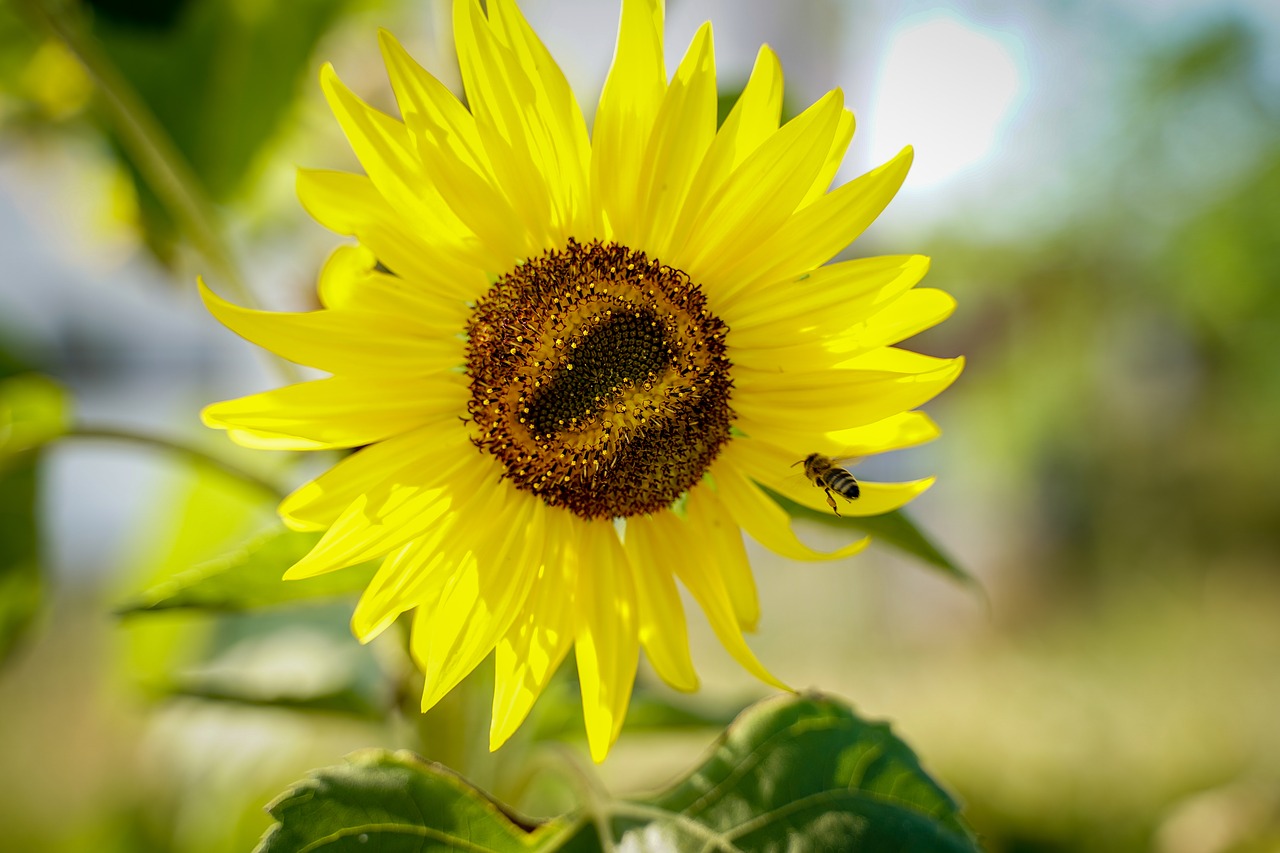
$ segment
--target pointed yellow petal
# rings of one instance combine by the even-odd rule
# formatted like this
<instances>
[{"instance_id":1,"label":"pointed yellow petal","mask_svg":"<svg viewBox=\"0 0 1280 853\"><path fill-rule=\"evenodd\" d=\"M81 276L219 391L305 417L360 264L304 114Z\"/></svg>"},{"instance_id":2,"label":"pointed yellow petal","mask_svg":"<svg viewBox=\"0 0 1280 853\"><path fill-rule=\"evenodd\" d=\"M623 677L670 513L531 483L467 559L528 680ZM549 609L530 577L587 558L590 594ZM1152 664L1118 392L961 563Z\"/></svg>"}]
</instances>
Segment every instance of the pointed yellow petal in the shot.
<instances>
[{"instance_id":1,"label":"pointed yellow petal","mask_svg":"<svg viewBox=\"0 0 1280 853\"><path fill-rule=\"evenodd\" d=\"M906 352L885 347L833 366L830 370L785 372L770 374L741 370L735 379L734 408L743 418L787 430L821 429L828 432L862 426L920 406L949 386L963 372L963 359L934 359L924 356L897 364L857 360L887 352Z\"/></svg>"},{"instance_id":2,"label":"pointed yellow petal","mask_svg":"<svg viewBox=\"0 0 1280 853\"><path fill-rule=\"evenodd\" d=\"M801 448L785 449L754 438L741 439L735 458L741 465L743 472L753 480L809 508L825 513L831 512L823 490L814 486L795 464L809 453L831 450L826 444ZM901 508L935 483L933 477L904 483L879 483L863 481L859 477L860 495L853 501L837 500L840 515L861 517L879 515Z\"/></svg>"},{"instance_id":3,"label":"pointed yellow petal","mask_svg":"<svg viewBox=\"0 0 1280 853\"><path fill-rule=\"evenodd\" d=\"M624 545L636 586L640 641L654 669L665 682L677 690L693 691L698 688L698 678L690 656L685 616L669 563L660 556L661 544L655 540L656 533L654 523L648 516L637 516L627 519Z\"/></svg>"},{"instance_id":4,"label":"pointed yellow petal","mask_svg":"<svg viewBox=\"0 0 1280 853\"><path fill-rule=\"evenodd\" d=\"M325 310L302 313L272 312L242 308L219 298L200 281L199 289L206 308L221 322L237 334L294 362L337 373L366 375L372 379L398 374L402 382L409 376L447 370L463 362L465 354L463 344L459 337L431 335L431 329L420 327L414 332L405 331L404 315L383 317L371 312Z\"/></svg>"},{"instance_id":5,"label":"pointed yellow petal","mask_svg":"<svg viewBox=\"0 0 1280 853\"><path fill-rule=\"evenodd\" d=\"M550 510L546 514L547 538L543 562L524 609L495 649L495 687L489 747L494 751L509 738L524 720L538 697L562 662L573 642L576 625L574 615L577 610L577 551L562 545L574 534L576 522L568 513Z\"/></svg>"},{"instance_id":6,"label":"pointed yellow petal","mask_svg":"<svg viewBox=\"0 0 1280 853\"><path fill-rule=\"evenodd\" d=\"M712 552L717 555L719 570L738 622L743 631L752 632L756 630L760 615L760 608L757 590L744 542L742 529L734 520L721 501L713 499L714 495L700 494L710 489L707 484L699 484L690 491L690 497L695 498L693 514L689 516L689 523L694 525Z\"/></svg>"},{"instance_id":7,"label":"pointed yellow petal","mask_svg":"<svg viewBox=\"0 0 1280 853\"><path fill-rule=\"evenodd\" d=\"M338 78L331 65L326 63L321 70L321 85L332 112L338 120L353 150L377 190L400 216L411 218L418 230L431 235L433 242L457 247L468 243L473 234L458 218L426 175L413 138L404 124L370 107L351 92Z\"/></svg>"},{"instance_id":8,"label":"pointed yellow petal","mask_svg":"<svg viewBox=\"0 0 1280 853\"><path fill-rule=\"evenodd\" d=\"M366 176L333 171L298 169L297 194L303 206L318 222L337 233L355 237L396 275L440 294L465 302L473 299L489 285L482 266L467 252L433 240L431 233L409 227L404 218L394 211ZM340 255L341 249L333 257L354 263L358 256L348 254ZM339 307L338 302L324 301L327 307ZM322 290L322 300L332 298Z\"/></svg>"},{"instance_id":9,"label":"pointed yellow petal","mask_svg":"<svg viewBox=\"0 0 1280 853\"><path fill-rule=\"evenodd\" d=\"M388 558L361 598L352 622L356 635L363 639L385 629L402 613L414 607L438 600L446 581L457 573L470 557L477 530L489 530L508 496L508 489L498 488L471 492L459 491L448 512L424 535L414 540Z\"/></svg>"},{"instance_id":10,"label":"pointed yellow petal","mask_svg":"<svg viewBox=\"0 0 1280 853\"><path fill-rule=\"evenodd\" d=\"M916 285L929 269L929 258L918 255L897 255L852 260L825 265L800 276L750 290L724 303L717 312L731 328L730 345L741 347L778 346L780 333L784 344L813 329L838 330L873 312ZM746 333L768 328L766 333L752 337Z\"/></svg>"},{"instance_id":11,"label":"pointed yellow petal","mask_svg":"<svg viewBox=\"0 0 1280 853\"><path fill-rule=\"evenodd\" d=\"M553 186L546 171L556 172L555 153L546 149L546 134L537 132L542 122L535 113L540 106L546 110L545 97L539 105L539 80L530 79L511 49L499 41L476 0L455 0L453 19L460 70L480 138L489 157L497 184L502 187L525 231L525 242L520 254L536 253L561 243L566 235L562 212L565 205L553 197L560 189Z\"/></svg>"},{"instance_id":12,"label":"pointed yellow petal","mask_svg":"<svg viewBox=\"0 0 1280 853\"><path fill-rule=\"evenodd\" d=\"M207 406L201 413L205 426L230 430L231 437L243 446L300 449L345 448L375 443L434 421L462 416L466 410L466 385L460 379L445 373L417 387L415 395L406 395L404 377L339 376L302 383Z\"/></svg>"},{"instance_id":13,"label":"pointed yellow petal","mask_svg":"<svg viewBox=\"0 0 1280 853\"><path fill-rule=\"evenodd\" d=\"M451 690L491 652L522 611L541 564L546 530L543 515L546 505L537 499L504 485L497 488L508 496L507 506L492 517L489 528L477 527L469 531L474 537L474 559L463 565L447 583L423 630L414 630L411 649L426 678L421 708L425 712Z\"/></svg>"},{"instance_id":14,"label":"pointed yellow petal","mask_svg":"<svg viewBox=\"0 0 1280 853\"><path fill-rule=\"evenodd\" d=\"M770 673L759 661L746 643L728 590L721 572L721 566L732 555L719 552L704 534L706 524L717 512L708 505L718 498L708 489L694 487L686 501L687 521L682 521L673 514L664 513L654 517L655 541L665 562L673 567L682 582L701 606L717 636L728 652L749 672L766 683L784 690L790 689Z\"/></svg>"},{"instance_id":15,"label":"pointed yellow petal","mask_svg":"<svg viewBox=\"0 0 1280 853\"><path fill-rule=\"evenodd\" d=\"M779 555L799 560L829 560L847 557L865 548L869 540L864 538L830 553L819 552L801 543L792 529L789 516L744 474L740 466L738 441L730 443L713 464L710 471L716 486L715 496L722 502L737 523L755 540Z\"/></svg>"},{"instance_id":16,"label":"pointed yellow petal","mask_svg":"<svg viewBox=\"0 0 1280 853\"><path fill-rule=\"evenodd\" d=\"M436 470L431 472L431 485L411 484L393 485L368 494L362 494L337 518L311 552L286 572L286 579L312 576L382 556L427 533L457 504L474 491L492 487L494 472L491 465L479 463L472 457L455 453L451 456L441 456Z\"/></svg>"},{"instance_id":17,"label":"pointed yellow petal","mask_svg":"<svg viewBox=\"0 0 1280 853\"><path fill-rule=\"evenodd\" d=\"M687 272L697 281L724 281L717 271L769 238L788 221L823 165L843 109L843 96L839 90L834 90L771 135L732 173L688 230L678 235L673 245L672 263ZM732 293L732 287L725 287L723 292Z\"/></svg>"},{"instance_id":18,"label":"pointed yellow petal","mask_svg":"<svg viewBox=\"0 0 1280 853\"><path fill-rule=\"evenodd\" d=\"M852 112L845 108L841 115L839 125L833 138L826 162L814 180L808 192L799 205L801 209L826 194L842 162L853 136L855 127L855 118Z\"/></svg>"},{"instance_id":19,"label":"pointed yellow petal","mask_svg":"<svg viewBox=\"0 0 1280 853\"><path fill-rule=\"evenodd\" d=\"M392 624L399 615L415 607L430 608L437 599L447 570L456 564L441 559L444 555L436 551L435 545L439 538L436 531L402 546L385 558L374 577L363 592L351 618L352 633L362 643L369 642ZM412 587L415 595L405 594ZM433 579L439 579L438 583L429 583Z\"/></svg>"},{"instance_id":20,"label":"pointed yellow petal","mask_svg":"<svg viewBox=\"0 0 1280 853\"><path fill-rule=\"evenodd\" d=\"M778 128L782 103L783 87L782 70L775 53L767 46L761 46L751 75L739 98L715 136L696 175L674 230L677 235L689 231L704 213L708 203L717 196L728 176Z\"/></svg>"},{"instance_id":21,"label":"pointed yellow petal","mask_svg":"<svg viewBox=\"0 0 1280 853\"><path fill-rule=\"evenodd\" d=\"M825 263L855 240L876 218L896 193L905 177L912 158L911 148L907 148L895 158L882 166L841 186L797 211L769 236L717 269L717 291L720 299L728 300L737 292L766 283L803 274Z\"/></svg>"},{"instance_id":22,"label":"pointed yellow petal","mask_svg":"<svg viewBox=\"0 0 1280 853\"><path fill-rule=\"evenodd\" d=\"M899 414L862 427L828 433L827 438L834 448L833 455L843 457L868 455L913 447L934 440L941 432L936 423L925 413L912 411Z\"/></svg>"},{"instance_id":23,"label":"pointed yellow petal","mask_svg":"<svg viewBox=\"0 0 1280 853\"><path fill-rule=\"evenodd\" d=\"M589 232L592 222L588 185L590 143L581 109L561 70L514 3L509 0L490 0L488 6L491 25L498 37L511 49L522 73L534 82L534 103L524 105L523 117L530 142L530 156L546 176L552 197L554 232L562 231L564 236Z\"/></svg>"},{"instance_id":24,"label":"pointed yellow petal","mask_svg":"<svg viewBox=\"0 0 1280 853\"><path fill-rule=\"evenodd\" d=\"M356 451L313 480L302 485L280 503L279 512L286 524L295 530L322 530L328 527L361 495L370 495L375 503L384 498L390 489L403 485L434 484L447 462L460 462L477 458L467 456L470 442L466 431L451 424L432 426L404 433Z\"/></svg>"},{"instance_id":25,"label":"pointed yellow petal","mask_svg":"<svg viewBox=\"0 0 1280 853\"><path fill-rule=\"evenodd\" d=\"M674 238L673 228L693 179L715 134L717 101L711 27L707 22L699 29L666 92L645 151L640 179L635 231L629 234L615 231L615 238L649 253L651 257L667 258Z\"/></svg>"},{"instance_id":26,"label":"pointed yellow petal","mask_svg":"<svg viewBox=\"0 0 1280 853\"><path fill-rule=\"evenodd\" d=\"M422 174L453 212L478 238L477 265L492 271L503 271L524 254L525 236L517 214L503 190L473 117L449 90L411 58L388 32L380 31L380 45L396 97L407 124L412 131Z\"/></svg>"},{"instance_id":27,"label":"pointed yellow petal","mask_svg":"<svg viewBox=\"0 0 1280 853\"><path fill-rule=\"evenodd\" d=\"M593 127L591 175L595 211L603 219L597 222L598 234L625 240L625 235L635 236L639 227L637 201L642 189L641 165L667 85L663 51L663 0L624 0L614 60L602 92Z\"/></svg>"},{"instance_id":28,"label":"pointed yellow petal","mask_svg":"<svg viewBox=\"0 0 1280 853\"><path fill-rule=\"evenodd\" d=\"M594 762L602 762L620 731L631 696L639 655L636 594L625 555L610 521L597 521L581 524L581 554L578 577L578 629L575 647L589 749Z\"/></svg>"}]
</instances>

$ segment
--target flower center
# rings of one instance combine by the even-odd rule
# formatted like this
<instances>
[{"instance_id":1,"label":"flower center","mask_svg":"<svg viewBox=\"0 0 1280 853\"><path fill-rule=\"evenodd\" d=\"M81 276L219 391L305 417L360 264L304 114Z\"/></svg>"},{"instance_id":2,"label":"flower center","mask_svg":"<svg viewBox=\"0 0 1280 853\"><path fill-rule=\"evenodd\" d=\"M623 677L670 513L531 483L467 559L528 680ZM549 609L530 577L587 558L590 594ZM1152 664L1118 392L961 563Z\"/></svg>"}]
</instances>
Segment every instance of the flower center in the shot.
<instances>
[{"instance_id":1,"label":"flower center","mask_svg":"<svg viewBox=\"0 0 1280 853\"><path fill-rule=\"evenodd\" d=\"M664 509L699 480L729 436L730 363L725 355L726 325L708 310L701 290L683 273L615 243L581 245L571 240L566 248L527 261L500 278L476 305L468 324L467 372L471 379L468 411L477 428L476 445L504 462L505 476L517 486L587 519L623 517Z\"/></svg>"}]
</instances>

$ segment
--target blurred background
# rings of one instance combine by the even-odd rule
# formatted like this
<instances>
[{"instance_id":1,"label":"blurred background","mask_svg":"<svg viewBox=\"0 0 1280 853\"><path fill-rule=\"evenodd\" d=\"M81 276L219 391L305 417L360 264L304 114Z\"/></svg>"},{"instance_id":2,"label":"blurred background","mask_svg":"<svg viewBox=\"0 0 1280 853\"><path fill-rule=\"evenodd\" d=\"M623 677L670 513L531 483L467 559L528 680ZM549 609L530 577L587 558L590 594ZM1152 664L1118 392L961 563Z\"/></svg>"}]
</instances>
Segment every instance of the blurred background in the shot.
<instances>
[{"instance_id":1,"label":"blurred background","mask_svg":"<svg viewBox=\"0 0 1280 853\"><path fill-rule=\"evenodd\" d=\"M763 41L779 51L791 115L838 85L859 119L843 180L914 144L917 163L898 199L848 254L922 252L934 258L928 282L957 296L958 314L910 346L970 360L957 385L928 407L946 434L932 446L862 463L863 478L940 476L911 511L933 539L983 584L979 595L886 548L837 564L793 565L754 551L765 613L754 647L782 679L843 695L869 716L886 718L960 798L991 851L1280 851L1280 104L1280 7L1264 1L1134 0L1106 3L668 0L667 65L672 69L701 20L713 20L724 103L732 104ZM205 451L288 489L323 463L239 450L198 424L202 404L279 385L278 367L207 317L194 291L197 274L230 299L297 311L312 304L316 271L340 239L308 220L292 195L295 166L357 169L315 81L324 60L360 95L394 113L374 34L384 25L449 86L459 86L446 0L7 0L0 8L0 377L42 371L67 387L79 437L0 461L0 820L8 850L223 852L248 849L270 821L260 807L291 780L358 747L407 745L416 721L391 714L386 673L404 665L394 637L360 649L345 631L350 603L277 609L259 615L168 612L120 618L115 611L146 588L238 546L272 524L274 499L264 490L163 449L110 438L113 431L140 433ZM696 721L728 715L765 691L726 657L699 614L690 620L704 691L674 700L645 678L635 706L686 708L684 726L648 725L640 712L601 772L620 794L660 785L691 764L717 731ZM612 54L616 3L525 0L522 8L553 51L590 116ZM139 140L161 140L184 175L158 171ZM457 706L454 723L487 728L487 707ZM286 710L253 686L285 684L296 701ZM548 696L543 715L576 717L571 700ZM477 779L502 792L501 770L477 765Z\"/></svg>"}]
</instances>

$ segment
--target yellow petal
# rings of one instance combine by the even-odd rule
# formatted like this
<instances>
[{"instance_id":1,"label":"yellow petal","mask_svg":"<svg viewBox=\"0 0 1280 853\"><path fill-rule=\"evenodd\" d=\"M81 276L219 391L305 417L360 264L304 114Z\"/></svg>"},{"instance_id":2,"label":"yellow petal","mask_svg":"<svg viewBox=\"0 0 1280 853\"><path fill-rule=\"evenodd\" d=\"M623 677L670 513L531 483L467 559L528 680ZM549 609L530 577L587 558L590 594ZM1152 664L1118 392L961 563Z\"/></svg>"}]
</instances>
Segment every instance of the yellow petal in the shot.
<instances>
[{"instance_id":1,"label":"yellow petal","mask_svg":"<svg viewBox=\"0 0 1280 853\"><path fill-rule=\"evenodd\" d=\"M792 278L748 291L719 307L717 312L731 328L731 345L742 347L778 346L781 331L782 344L793 341L796 335L822 329L837 330L851 325L850 321L873 312L916 285L929 269L929 258L917 254L866 258L833 263ZM761 329L769 330L755 337L746 334Z\"/></svg>"},{"instance_id":2,"label":"yellow petal","mask_svg":"<svg viewBox=\"0 0 1280 853\"><path fill-rule=\"evenodd\" d=\"M530 77L531 68L523 66L518 55L498 38L475 0L455 0L453 18L459 63L466 92L498 185L502 187L528 236L523 252L532 254L561 244L567 235L571 212L583 204L582 164L570 162L581 150L553 151L551 139L555 135L546 124L555 119L541 77Z\"/></svg>"},{"instance_id":3,"label":"yellow petal","mask_svg":"<svg viewBox=\"0 0 1280 853\"><path fill-rule=\"evenodd\" d=\"M654 522L647 516L637 516L627 519L624 545L636 584L640 641L654 669L665 682L677 690L692 691L698 689L698 679L690 655L684 611L671 571L672 567L661 555L661 543L657 541Z\"/></svg>"},{"instance_id":4,"label":"yellow petal","mask_svg":"<svg viewBox=\"0 0 1280 853\"><path fill-rule=\"evenodd\" d=\"M630 698L638 662L639 650L636 595L626 558L610 521L595 521L581 524L581 553L578 576L578 628L575 646L589 750L594 761L602 762L620 731Z\"/></svg>"},{"instance_id":5,"label":"yellow petal","mask_svg":"<svg viewBox=\"0 0 1280 853\"><path fill-rule=\"evenodd\" d=\"M725 281L718 271L769 238L788 221L823 165L843 109L842 93L836 89L780 128L759 146L730 176L689 229L676 237L671 254L673 264L686 271L697 281Z\"/></svg>"},{"instance_id":6,"label":"yellow petal","mask_svg":"<svg viewBox=\"0 0 1280 853\"><path fill-rule=\"evenodd\" d=\"M759 543L779 555L799 560L829 560L847 557L865 548L870 539L864 538L829 553L818 552L799 541L791 527L790 516L743 474L740 464L738 441L729 444L709 469L716 486L715 496L722 501L737 524Z\"/></svg>"},{"instance_id":7,"label":"yellow petal","mask_svg":"<svg viewBox=\"0 0 1280 853\"><path fill-rule=\"evenodd\" d=\"M438 600L444 584L469 560L478 530L490 530L510 491L502 488L458 493L447 513L425 534L389 556L361 597L352 621L353 630L362 641L386 628L403 612Z\"/></svg>"},{"instance_id":8,"label":"yellow petal","mask_svg":"<svg viewBox=\"0 0 1280 853\"><path fill-rule=\"evenodd\" d=\"M458 218L425 174L413 138L404 124L369 106L353 94L339 79L330 64L326 63L321 70L321 85L329 105L365 171L378 191L401 217L410 217L419 232L430 234L435 244L458 246L467 244L472 233Z\"/></svg>"},{"instance_id":9,"label":"yellow petal","mask_svg":"<svg viewBox=\"0 0 1280 853\"><path fill-rule=\"evenodd\" d=\"M722 502L715 499L713 494L704 494L710 487L702 482L689 491L694 508L688 519L693 528L700 531L712 553L717 555L718 567L738 622L743 631L752 632L756 630L760 616L760 609L756 585L746 550L742 530L729 513Z\"/></svg>"},{"instance_id":10,"label":"yellow petal","mask_svg":"<svg viewBox=\"0 0 1280 853\"><path fill-rule=\"evenodd\" d=\"M435 607L429 611L420 608L410 646L426 680L421 706L424 713L450 691L490 653L512 625L525 603L541 565L546 529L543 519L545 505L538 499L502 485L501 491L509 495L508 505L493 516L489 528L472 528L474 559L463 564L445 586Z\"/></svg>"},{"instance_id":11,"label":"yellow petal","mask_svg":"<svg viewBox=\"0 0 1280 853\"><path fill-rule=\"evenodd\" d=\"M576 98L557 63L511 0L490 0L488 6L491 25L498 36L511 50L524 74L534 81L535 104L526 105L522 118L526 122L532 157L546 176L552 193L553 217L564 237L589 230L591 226L590 202L588 184L590 145L585 122Z\"/></svg>"},{"instance_id":12,"label":"yellow petal","mask_svg":"<svg viewBox=\"0 0 1280 853\"><path fill-rule=\"evenodd\" d=\"M826 437L835 449L833 453L838 456L863 456L913 447L931 441L940 435L940 430L935 422L924 412L904 412L861 427L831 432Z\"/></svg>"},{"instance_id":13,"label":"yellow petal","mask_svg":"<svg viewBox=\"0 0 1280 853\"><path fill-rule=\"evenodd\" d=\"M919 355L911 364L849 360L830 370L785 372L772 374L740 370L735 380L734 408L743 418L787 430L820 428L828 432L862 426L917 407L931 399L952 383L963 370L963 359L934 359ZM865 355L905 351L881 348Z\"/></svg>"},{"instance_id":14,"label":"yellow petal","mask_svg":"<svg viewBox=\"0 0 1280 853\"><path fill-rule=\"evenodd\" d=\"M778 128L782 104L783 86L782 70L775 53L767 46L761 46L753 71L739 98L716 134L699 168L673 231L678 234L688 231L704 213L707 204L718 194L728 176Z\"/></svg>"},{"instance_id":15,"label":"yellow petal","mask_svg":"<svg viewBox=\"0 0 1280 853\"><path fill-rule=\"evenodd\" d=\"M845 430L830 431L820 423L794 424L794 429L784 429L739 415L735 420L734 426L747 436L778 446L805 450L796 458L801 458L811 452L824 452L822 448L831 448L824 454L836 458L863 457L916 446L937 438L940 432L936 424L923 412L912 411L900 413L864 426Z\"/></svg>"},{"instance_id":16,"label":"yellow petal","mask_svg":"<svg viewBox=\"0 0 1280 853\"><path fill-rule=\"evenodd\" d=\"M745 474L757 482L803 505L820 512L831 512L824 491L810 482L796 464L811 452L828 453L839 460L840 454L828 445L782 448L754 438L739 440L736 457ZM839 513L846 516L869 516L880 515L900 508L933 485L934 477L903 483L878 483L859 480L860 496L852 501L838 499Z\"/></svg>"},{"instance_id":17,"label":"yellow petal","mask_svg":"<svg viewBox=\"0 0 1280 853\"><path fill-rule=\"evenodd\" d=\"M394 211L366 176L333 171L298 169L297 194L303 206L318 222L337 233L356 237L387 267L402 278L463 302L474 299L489 285L482 268L468 252L451 250L446 244L434 242L429 234L419 229L409 228L404 219ZM357 256L346 254L342 261L354 263ZM326 302L329 307L338 307L336 303Z\"/></svg>"},{"instance_id":18,"label":"yellow petal","mask_svg":"<svg viewBox=\"0 0 1280 853\"><path fill-rule=\"evenodd\" d=\"M412 130L422 175L465 226L479 238L477 266L493 271L503 271L524 254L525 246L524 228L497 178L473 116L446 87L413 60L390 34L383 31L380 35L380 45L396 97L407 124Z\"/></svg>"},{"instance_id":19,"label":"yellow petal","mask_svg":"<svg viewBox=\"0 0 1280 853\"><path fill-rule=\"evenodd\" d=\"M523 611L497 645L495 651L495 687L489 749L498 749L525 719L533 705L560 665L572 644L576 625L574 615L577 611L577 550L563 545L574 533L576 522L568 513L551 511L545 514L548 531L544 560Z\"/></svg>"},{"instance_id":20,"label":"yellow petal","mask_svg":"<svg viewBox=\"0 0 1280 853\"><path fill-rule=\"evenodd\" d=\"M748 671L763 681L784 690L790 689L770 673L759 661L746 643L727 587L721 572L722 565L730 555L719 552L704 534L703 522L709 520L715 511L709 505L718 499L706 488L696 488L690 491L686 506L688 521L684 522L669 512L654 517L655 541L664 563L672 566L682 582L702 608L710 624L727 651Z\"/></svg>"},{"instance_id":21,"label":"yellow petal","mask_svg":"<svg viewBox=\"0 0 1280 853\"><path fill-rule=\"evenodd\" d=\"M424 374L451 369L464 361L464 346L459 337L440 336L437 330L419 327L416 332L405 330L405 315L383 317L373 312L325 310L302 313L271 312L244 308L225 301L214 294L201 281L198 286L205 306L219 321L242 337L297 363L336 373L357 373L373 378L398 374L404 382L412 374Z\"/></svg>"},{"instance_id":22,"label":"yellow petal","mask_svg":"<svg viewBox=\"0 0 1280 853\"><path fill-rule=\"evenodd\" d=\"M812 183L811 187L799 206L804 207L826 194L842 162L853 136L856 122L852 112L846 109L841 114L839 124L831 143L826 162Z\"/></svg>"},{"instance_id":23,"label":"yellow petal","mask_svg":"<svg viewBox=\"0 0 1280 853\"><path fill-rule=\"evenodd\" d=\"M405 394L405 377L337 376L285 387L207 406L202 412L202 421L209 427L229 430L232 439L247 447L302 450L355 447L374 443L434 421L463 416L466 411L466 387L461 377L442 374L417 383L413 394Z\"/></svg>"},{"instance_id":24,"label":"yellow petal","mask_svg":"<svg viewBox=\"0 0 1280 853\"><path fill-rule=\"evenodd\" d=\"M385 558L374 577L362 593L351 619L352 634L362 643L368 643L391 625L400 614L415 607L430 607L438 599L442 582L430 583L431 579L442 581L448 570L456 566L456 560L448 561L434 548L440 537L434 532L403 545ZM416 587L416 594L411 597L403 593L411 586Z\"/></svg>"},{"instance_id":25,"label":"yellow petal","mask_svg":"<svg viewBox=\"0 0 1280 853\"><path fill-rule=\"evenodd\" d=\"M891 161L872 171L839 187L797 211L768 237L717 268L716 277L718 299L728 300L741 291L813 270L829 260L855 240L875 219L893 197L904 180L912 158L911 148L907 148Z\"/></svg>"},{"instance_id":26,"label":"yellow petal","mask_svg":"<svg viewBox=\"0 0 1280 853\"><path fill-rule=\"evenodd\" d=\"M954 312L957 301L946 292L930 288L917 288L906 293L863 321L837 333L827 336L823 343L828 350L848 356L896 344L940 323Z\"/></svg>"},{"instance_id":27,"label":"yellow petal","mask_svg":"<svg viewBox=\"0 0 1280 853\"><path fill-rule=\"evenodd\" d=\"M667 85L663 51L663 0L624 0L614 60L602 91L593 126L591 173L594 203L598 215L597 233L623 240L637 233L639 212L636 201L642 192L641 165Z\"/></svg>"},{"instance_id":28,"label":"yellow petal","mask_svg":"<svg viewBox=\"0 0 1280 853\"><path fill-rule=\"evenodd\" d=\"M442 457L436 470L432 471L430 485L408 483L394 485L369 494L362 494L340 514L313 549L286 573L286 579L309 577L382 556L427 533L453 508L468 495L485 488L492 490L494 473L490 465L476 463L474 457L460 456L455 453L452 458Z\"/></svg>"},{"instance_id":29,"label":"yellow petal","mask_svg":"<svg viewBox=\"0 0 1280 853\"><path fill-rule=\"evenodd\" d=\"M713 45L710 23L705 23L695 35L666 92L645 150L637 200L638 219L633 233L614 232L617 240L647 252L652 257L667 258L675 236L673 228L694 177L715 134L717 102Z\"/></svg>"},{"instance_id":30,"label":"yellow petal","mask_svg":"<svg viewBox=\"0 0 1280 853\"><path fill-rule=\"evenodd\" d=\"M297 530L322 530L328 527L361 495L371 496L375 504L395 488L405 485L435 484L446 469L445 463L480 459L467 454L470 443L467 433L452 423L407 432L356 451L313 480L302 485L281 502L279 512L286 525Z\"/></svg>"}]
</instances>

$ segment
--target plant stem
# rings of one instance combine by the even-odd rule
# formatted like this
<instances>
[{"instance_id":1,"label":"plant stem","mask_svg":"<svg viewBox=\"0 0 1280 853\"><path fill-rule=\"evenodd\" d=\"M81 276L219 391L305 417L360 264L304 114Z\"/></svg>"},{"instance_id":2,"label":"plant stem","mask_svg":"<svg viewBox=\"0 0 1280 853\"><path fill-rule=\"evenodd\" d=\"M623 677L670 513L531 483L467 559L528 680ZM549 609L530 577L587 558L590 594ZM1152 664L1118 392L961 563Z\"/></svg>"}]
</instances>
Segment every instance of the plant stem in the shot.
<instances>
[{"instance_id":1,"label":"plant stem","mask_svg":"<svg viewBox=\"0 0 1280 853\"><path fill-rule=\"evenodd\" d=\"M197 464L201 465L255 487L277 500L282 499L287 494L278 485L197 448L161 438L116 429L78 427L55 438L77 438L116 441L149 447L180 455Z\"/></svg>"}]
</instances>

